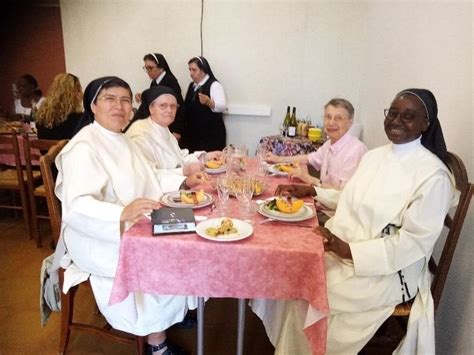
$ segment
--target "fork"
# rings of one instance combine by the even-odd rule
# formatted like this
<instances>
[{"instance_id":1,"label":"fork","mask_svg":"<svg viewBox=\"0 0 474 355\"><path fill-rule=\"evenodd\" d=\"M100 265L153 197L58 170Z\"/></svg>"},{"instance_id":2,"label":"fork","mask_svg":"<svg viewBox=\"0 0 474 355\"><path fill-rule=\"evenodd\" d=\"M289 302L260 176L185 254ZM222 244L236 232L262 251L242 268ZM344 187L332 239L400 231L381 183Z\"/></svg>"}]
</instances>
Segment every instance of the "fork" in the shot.
<instances>
[{"instance_id":1,"label":"fork","mask_svg":"<svg viewBox=\"0 0 474 355\"><path fill-rule=\"evenodd\" d=\"M271 222L277 222L282 224L295 226L307 228L312 228L315 226L304 224L299 224L291 222L287 222L274 219L270 218L266 218L258 223L259 224L263 224Z\"/></svg>"}]
</instances>

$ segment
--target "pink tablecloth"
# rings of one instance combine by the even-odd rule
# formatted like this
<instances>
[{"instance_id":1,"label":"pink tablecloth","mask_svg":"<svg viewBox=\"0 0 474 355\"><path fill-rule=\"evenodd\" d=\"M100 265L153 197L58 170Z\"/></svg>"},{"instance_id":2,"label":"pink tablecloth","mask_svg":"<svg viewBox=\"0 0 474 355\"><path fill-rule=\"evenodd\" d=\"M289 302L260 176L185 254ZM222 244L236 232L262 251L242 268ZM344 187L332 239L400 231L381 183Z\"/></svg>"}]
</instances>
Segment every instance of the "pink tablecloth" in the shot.
<instances>
[{"instance_id":1,"label":"pink tablecloth","mask_svg":"<svg viewBox=\"0 0 474 355\"><path fill-rule=\"evenodd\" d=\"M241 241L222 243L205 240L194 234L151 237L151 223L144 219L129 230L123 237L118 268L110 301L111 304L119 302L126 298L128 294L136 291L158 294L170 294L215 297L288 299L304 299L317 313L322 315L322 319L307 327L305 331L315 353L324 353L326 337L326 316L328 312L324 267L323 249L321 238L308 228L275 222L258 224L265 218L257 214L254 218L254 232L252 236ZM271 196L277 184L287 182L285 178L271 177L269 181L269 188L260 198ZM198 215L208 215L212 217L219 217L216 210L211 214L210 207L194 211ZM298 224L317 225L316 217ZM236 199L230 199L234 209L237 203ZM207 186L208 193L211 188Z\"/></svg>"}]
</instances>

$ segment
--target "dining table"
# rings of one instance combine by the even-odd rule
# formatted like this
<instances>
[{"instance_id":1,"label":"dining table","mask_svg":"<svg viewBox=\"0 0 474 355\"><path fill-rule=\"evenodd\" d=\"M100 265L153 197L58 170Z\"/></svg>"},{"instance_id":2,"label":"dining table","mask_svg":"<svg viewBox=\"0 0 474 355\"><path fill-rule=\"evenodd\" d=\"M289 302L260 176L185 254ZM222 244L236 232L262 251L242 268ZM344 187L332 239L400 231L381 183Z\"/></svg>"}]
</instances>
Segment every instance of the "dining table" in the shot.
<instances>
[{"instance_id":1,"label":"dining table","mask_svg":"<svg viewBox=\"0 0 474 355\"><path fill-rule=\"evenodd\" d=\"M142 218L124 233L121 243L119 260L109 304L121 303L129 294L136 292L164 295L185 295L198 297L198 319L197 354L203 355L204 303L206 298L239 298L238 316L237 355L243 354L244 320L246 301L250 299L297 300L306 307L304 334L314 354L325 354L328 308L324 262L324 250L321 237L313 230L318 224L316 216L297 222L275 220L254 212L251 216L252 233L247 238L229 242L223 242L205 239L195 233L188 233L153 236L151 220ZM261 195L253 197L253 209L257 211L262 203L273 196L276 187L289 181L286 176L271 174L265 177L265 189ZM211 204L193 211L197 218L210 220L221 216L220 209ZM227 217L239 217L239 202L231 197L228 202ZM213 175L211 181L198 187L217 200ZM313 199L307 199L304 205L314 210ZM249 161L249 167L258 163L255 158Z\"/></svg>"},{"instance_id":2,"label":"dining table","mask_svg":"<svg viewBox=\"0 0 474 355\"><path fill-rule=\"evenodd\" d=\"M20 160L23 166L25 164L24 141L24 134L26 131L24 125L20 122L10 122L2 121L0 124L0 134L8 135L9 134L16 134L18 141L19 150L20 156ZM0 154L0 165L15 166L15 157L10 154ZM28 134L28 139L37 139L36 133L29 131ZM37 159L32 160L32 165L39 166L39 160ZM40 153L36 149L35 152Z\"/></svg>"}]
</instances>

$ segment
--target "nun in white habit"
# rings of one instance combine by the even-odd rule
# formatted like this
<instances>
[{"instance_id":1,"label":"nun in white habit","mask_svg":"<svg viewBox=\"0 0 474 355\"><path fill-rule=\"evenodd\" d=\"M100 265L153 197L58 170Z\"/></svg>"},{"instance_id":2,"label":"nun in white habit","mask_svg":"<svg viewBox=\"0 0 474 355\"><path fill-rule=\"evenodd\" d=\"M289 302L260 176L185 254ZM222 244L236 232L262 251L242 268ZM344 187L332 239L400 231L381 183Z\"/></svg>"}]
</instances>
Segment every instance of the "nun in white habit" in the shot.
<instances>
[{"instance_id":1,"label":"nun in white habit","mask_svg":"<svg viewBox=\"0 0 474 355\"><path fill-rule=\"evenodd\" d=\"M215 158L219 160L223 152L217 151L207 153L203 151L197 151L191 154L187 149L181 149L176 138L171 132L168 127L174 122L177 110L179 108L174 91L167 87L158 85L146 90L142 94L142 101L146 109L149 118L135 121L126 131L126 135L139 146L149 163L155 166L159 169L172 169L181 174L187 176L202 169L202 163Z\"/></svg>"},{"instance_id":2,"label":"nun in white habit","mask_svg":"<svg viewBox=\"0 0 474 355\"><path fill-rule=\"evenodd\" d=\"M170 326L183 320L188 309L197 307L195 297L150 295L137 292L129 295L123 302L113 305L108 305L118 261L121 235L131 223L160 205L156 202L164 192L178 189L182 183L191 185L200 179L195 176L188 178L176 176L168 181L158 178L153 169L135 146L121 131L128 121L132 110L132 95L129 85L118 77L105 77L92 81L86 90L84 106L92 115L94 122L81 129L63 149L55 161L59 172L55 191L62 204L62 230L55 256L55 263L66 269L62 292L67 292L70 287L89 278L98 307L111 326L117 329L141 336L148 335L148 343L153 354L173 354L167 346L165 331Z\"/></svg>"},{"instance_id":3,"label":"nun in white habit","mask_svg":"<svg viewBox=\"0 0 474 355\"><path fill-rule=\"evenodd\" d=\"M457 201L453 177L444 162L447 152L440 124L437 115L437 104L434 95L426 89L408 89L399 93L385 113L385 132L391 143L367 152L352 178L341 192L335 215L318 232L323 238L325 253L328 298L330 311L328 319L327 354L357 354L371 338L379 327L392 313L397 304L415 298L409 319L407 334L394 353L401 354L435 354L434 333L434 308L430 290L431 276L427 266L435 244L442 230L444 219L449 210ZM253 302L253 309L263 320L270 338L276 346L276 354L293 354L295 349L307 349L297 352L302 355L311 352L303 333L306 314L303 308L294 306L292 302L257 300Z\"/></svg>"}]
</instances>

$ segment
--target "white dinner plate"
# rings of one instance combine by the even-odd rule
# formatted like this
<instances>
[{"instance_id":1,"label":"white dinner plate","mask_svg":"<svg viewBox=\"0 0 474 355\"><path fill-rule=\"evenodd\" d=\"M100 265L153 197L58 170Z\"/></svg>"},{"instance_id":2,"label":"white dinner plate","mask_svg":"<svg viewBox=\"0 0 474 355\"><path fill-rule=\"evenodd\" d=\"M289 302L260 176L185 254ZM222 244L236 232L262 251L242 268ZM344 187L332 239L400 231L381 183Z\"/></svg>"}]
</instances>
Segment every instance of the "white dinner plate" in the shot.
<instances>
[{"instance_id":1,"label":"white dinner plate","mask_svg":"<svg viewBox=\"0 0 474 355\"><path fill-rule=\"evenodd\" d=\"M258 205L257 210L263 216L277 220L288 222L296 222L306 220L311 218L315 216L315 211L309 206L305 204L295 213L285 213L278 211L271 210L266 207L266 203L262 203Z\"/></svg>"},{"instance_id":2,"label":"white dinner plate","mask_svg":"<svg viewBox=\"0 0 474 355\"><path fill-rule=\"evenodd\" d=\"M202 222L196 225L196 233L201 237L212 241L221 242L229 242L241 240L247 238L252 235L253 231L252 225L248 223L238 219L231 219L235 228L237 229L237 233L229 234L228 235L210 236L206 234L206 229L212 227L218 228L221 224L222 218L214 218Z\"/></svg>"},{"instance_id":3,"label":"white dinner plate","mask_svg":"<svg viewBox=\"0 0 474 355\"><path fill-rule=\"evenodd\" d=\"M164 194L160 199L160 203L168 207L183 208L194 208L192 209L201 208L207 206L213 203L213 196L207 193L204 193L204 200L197 204L190 204L179 201L176 199L180 199L180 191L175 191L168 193Z\"/></svg>"},{"instance_id":4,"label":"white dinner plate","mask_svg":"<svg viewBox=\"0 0 474 355\"><path fill-rule=\"evenodd\" d=\"M214 169L206 167L205 170L206 173L211 174L218 174L222 173L226 171L226 167L227 166L223 165L218 168Z\"/></svg>"},{"instance_id":5,"label":"white dinner plate","mask_svg":"<svg viewBox=\"0 0 474 355\"><path fill-rule=\"evenodd\" d=\"M270 164L268 167L268 171L273 174L276 175L283 176L287 176L288 174L287 172L281 171L278 169L277 168L278 165L282 165L289 164L291 163L279 163L277 164Z\"/></svg>"}]
</instances>

